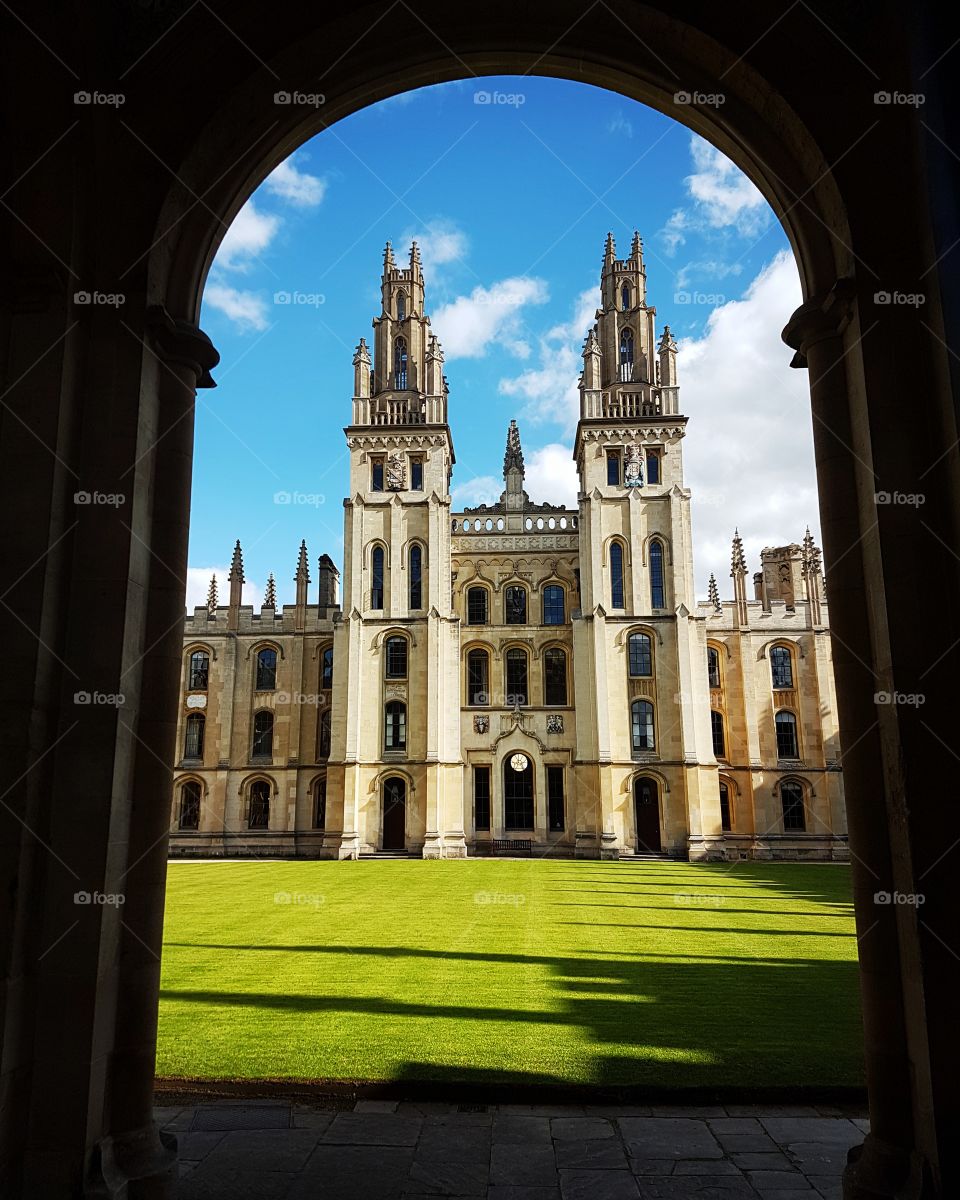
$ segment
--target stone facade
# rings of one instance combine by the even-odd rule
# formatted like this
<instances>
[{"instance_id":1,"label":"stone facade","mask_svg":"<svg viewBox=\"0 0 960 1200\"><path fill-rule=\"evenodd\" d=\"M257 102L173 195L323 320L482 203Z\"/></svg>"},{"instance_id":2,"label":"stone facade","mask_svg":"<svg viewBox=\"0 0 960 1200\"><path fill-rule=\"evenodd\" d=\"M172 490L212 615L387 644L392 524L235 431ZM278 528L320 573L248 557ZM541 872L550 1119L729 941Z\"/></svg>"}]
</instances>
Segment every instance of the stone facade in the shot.
<instances>
[{"instance_id":1,"label":"stone facade","mask_svg":"<svg viewBox=\"0 0 960 1200\"><path fill-rule=\"evenodd\" d=\"M171 844L173 854L269 854L348 858L385 850L437 858L492 852L505 840L535 852L598 858L660 853L690 859L845 858L846 832L830 640L819 551L811 540L764 550L751 601L746 596L747 567L739 534L732 544L733 601L721 602L714 579L706 603L695 600L689 488L684 483L682 449L688 419L680 411L675 342L667 326L657 340L640 238L635 234L628 258L619 259L611 236L604 247L600 309L584 343L580 417L573 450L580 481L578 510L533 502L524 489L524 457L516 422L508 427L500 502L454 513L449 492L455 460L442 351L425 310L423 278L416 244L402 269L386 248L372 354L363 339L356 350L352 421L345 431L352 464L345 507L343 600L332 560L319 559L319 602L310 604L307 546L301 545L295 604L276 611L272 586L259 613L239 603L244 568L238 541L231 570L229 604L220 606L215 592L186 622Z\"/></svg>"}]
</instances>

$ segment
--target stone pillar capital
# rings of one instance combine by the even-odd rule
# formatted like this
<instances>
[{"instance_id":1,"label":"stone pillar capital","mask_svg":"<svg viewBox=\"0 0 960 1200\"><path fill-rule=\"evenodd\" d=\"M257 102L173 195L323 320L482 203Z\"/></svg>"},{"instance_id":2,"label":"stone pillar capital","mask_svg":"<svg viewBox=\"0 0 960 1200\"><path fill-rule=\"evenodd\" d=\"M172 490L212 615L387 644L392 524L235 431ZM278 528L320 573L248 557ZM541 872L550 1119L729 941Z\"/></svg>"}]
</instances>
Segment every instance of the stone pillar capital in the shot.
<instances>
[{"instance_id":1,"label":"stone pillar capital","mask_svg":"<svg viewBox=\"0 0 960 1200\"><path fill-rule=\"evenodd\" d=\"M172 317L165 307L158 305L148 307L146 314L146 325L156 350L164 361L186 366L195 373L197 388L211 388L217 386L209 372L220 362L220 356L210 339L199 327L188 321Z\"/></svg>"},{"instance_id":2,"label":"stone pillar capital","mask_svg":"<svg viewBox=\"0 0 960 1200\"><path fill-rule=\"evenodd\" d=\"M847 276L837 280L829 290L809 299L796 309L784 328L781 335L783 341L797 352L791 363L793 367L806 367L808 349L824 339L840 336L852 318L855 296L855 281Z\"/></svg>"}]
</instances>

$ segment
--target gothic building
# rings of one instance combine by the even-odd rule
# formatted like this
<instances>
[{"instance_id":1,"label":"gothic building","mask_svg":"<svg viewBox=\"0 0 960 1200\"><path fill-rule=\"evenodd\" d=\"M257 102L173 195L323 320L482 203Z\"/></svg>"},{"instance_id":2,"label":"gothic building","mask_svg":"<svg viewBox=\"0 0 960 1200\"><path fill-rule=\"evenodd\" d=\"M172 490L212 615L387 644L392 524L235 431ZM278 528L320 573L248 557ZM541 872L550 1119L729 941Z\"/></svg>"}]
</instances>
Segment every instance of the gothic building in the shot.
<instances>
[{"instance_id":1,"label":"gothic building","mask_svg":"<svg viewBox=\"0 0 960 1200\"><path fill-rule=\"evenodd\" d=\"M524 489L524 458L517 424L508 430L499 502L453 512L450 489L455 460L442 351L430 325L417 246L403 268L386 247L372 348L362 339L355 353L351 420L345 431L351 466L345 510L343 598L335 565L326 555L319 560L319 596L310 603L308 555L303 543L296 572L296 603L277 610L272 578L259 613L241 603L243 557L236 543L226 606L212 594L186 621L179 739L172 810L173 854L261 854L345 858L384 851L438 858L511 851L607 858L652 853L695 859L846 858L846 833L829 631L820 555L812 540L764 550L749 600L743 543L733 537L733 601L722 602L713 577L707 602L695 600L689 491L684 482L682 448L688 419L681 412L674 340L667 326L657 340L639 234L626 258L618 259L612 235L604 247L600 307L585 340L574 456L580 481L577 509L534 502Z\"/></svg>"}]
</instances>

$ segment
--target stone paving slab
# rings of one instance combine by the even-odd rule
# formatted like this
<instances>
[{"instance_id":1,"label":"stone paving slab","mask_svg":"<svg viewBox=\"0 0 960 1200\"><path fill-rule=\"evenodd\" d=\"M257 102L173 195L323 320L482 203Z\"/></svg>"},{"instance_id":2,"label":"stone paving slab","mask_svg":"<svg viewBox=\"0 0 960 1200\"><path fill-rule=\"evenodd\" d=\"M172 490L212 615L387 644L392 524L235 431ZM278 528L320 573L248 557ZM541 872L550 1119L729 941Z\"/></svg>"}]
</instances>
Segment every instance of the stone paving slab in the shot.
<instances>
[{"instance_id":1,"label":"stone paving slab","mask_svg":"<svg viewBox=\"0 0 960 1200\"><path fill-rule=\"evenodd\" d=\"M179 1150L178 1200L434 1200L674 1200L841 1200L841 1176L849 1147L860 1143L869 1125L853 1108L828 1111L810 1106L632 1106L464 1105L468 1112L449 1102L359 1101L347 1112L341 1100L331 1099L328 1109L277 1101L234 1101L195 1106L163 1105L156 1110L157 1123L177 1135Z\"/></svg>"}]
</instances>

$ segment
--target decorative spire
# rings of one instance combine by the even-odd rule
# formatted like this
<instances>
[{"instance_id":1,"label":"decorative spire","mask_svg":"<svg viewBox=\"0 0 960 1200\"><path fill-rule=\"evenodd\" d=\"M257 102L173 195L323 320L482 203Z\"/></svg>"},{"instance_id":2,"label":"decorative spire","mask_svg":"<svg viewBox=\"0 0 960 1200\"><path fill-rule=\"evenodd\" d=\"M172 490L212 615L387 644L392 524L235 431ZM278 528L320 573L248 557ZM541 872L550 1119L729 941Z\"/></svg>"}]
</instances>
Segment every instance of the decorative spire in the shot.
<instances>
[{"instance_id":1,"label":"decorative spire","mask_svg":"<svg viewBox=\"0 0 960 1200\"><path fill-rule=\"evenodd\" d=\"M369 366L371 361L369 349L364 338L361 338L356 350L352 361L354 366L362 364Z\"/></svg>"},{"instance_id":2,"label":"decorative spire","mask_svg":"<svg viewBox=\"0 0 960 1200\"><path fill-rule=\"evenodd\" d=\"M714 609L719 614L722 609L717 582L713 573L711 572L708 585L708 598Z\"/></svg>"},{"instance_id":3,"label":"decorative spire","mask_svg":"<svg viewBox=\"0 0 960 1200\"><path fill-rule=\"evenodd\" d=\"M677 351L677 344L671 332L669 325L665 325L661 337L658 347L658 352L662 353L665 351Z\"/></svg>"},{"instance_id":4,"label":"decorative spire","mask_svg":"<svg viewBox=\"0 0 960 1200\"><path fill-rule=\"evenodd\" d=\"M643 244L642 239L638 231L634 231L631 249L631 258L638 261L642 259L643 249Z\"/></svg>"},{"instance_id":5,"label":"decorative spire","mask_svg":"<svg viewBox=\"0 0 960 1200\"><path fill-rule=\"evenodd\" d=\"M601 350L598 339L596 324L589 329L584 342L583 357L593 353L600 354Z\"/></svg>"},{"instance_id":6,"label":"decorative spire","mask_svg":"<svg viewBox=\"0 0 960 1200\"><path fill-rule=\"evenodd\" d=\"M504 459L504 477L512 469L520 470L521 477L524 473L524 463L519 431L516 420L511 420L507 434L506 449Z\"/></svg>"},{"instance_id":7,"label":"decorative spire","mask_svg":"<svg viewBox=\"0 0 960 1200\"><path fill-rule=\"evenodd\" d=\"M230 570L228 577L228 582L244 584L245 580L241 544L238 538L235 545Z\"/></svg>"},{"instance_id":8,"label":"decorative spire","mask_svg":"<svg viewBox=\"0 0 960 1200\"><path fill-rule=\"evenodd\" d=\"M410 266L412 278L415 278L421 274L421 258L418 243L414 240L411 245L410 256Z\"/></svg>"},{"instance_id":9,"label":"decorative spire","mask_svg":"<svg viewBox=\"0 0 960 1200\"><path fill-rule=\"evenodd\" d=\"M615 241L612 232L608 232L606 239L604 251L604 263L612 263L616 257Z\"/></svg>"},{"instance_id":10,"label":"decorative spire","mask_svg":"<svg viewBox=\"0 0 960 1200\"><path fill-rule=\"evenodd\" d=\"M216 576L214 573L211 577L207 595L206 606L209 614L215 616L218 606L218 588Z\"/></svg>"},{"instance_id":11,"label":"decorative spire","mask_svg":"<svg viewBox=\"0 0 960 1200\"><path fill-rule=\"evenodd\" d=\"M310 581L307 549L305 540L301 540L297 569L294 579L298 583L309 583Z\"/></svg>"},{"instance_id":12,"label":"decorative spire","mask_svg":"<svg viewBox=\"0 0 960 1200\"><path fill-rule=\"evenodd\" d=\"M736 528L732 545L731 568L731 576L735 578L739 575L745 575L747 570L746 560L742 540Z\"/></svg>"},{"instance_id":13,"label":"decorative spire","mask_svg":"<svg viewBox=\"0 0 960 1200\"><path fill-rule=\"evenodd\" d=\"M275 578L273 573L269 573L268 579L264 595L263 606L276 609L277 602Z\"/></svg>"},{"instance_id":14,"label":"decorative spire","mask_svg":"<svg viewBox=\"0 0 960 1200\"><path fill-rule=\"evenodd\" d=\"M383 272L385 275L396 268L391 242L388 240L385 245L383 267Z\"/></svg>"}]
</instances>

